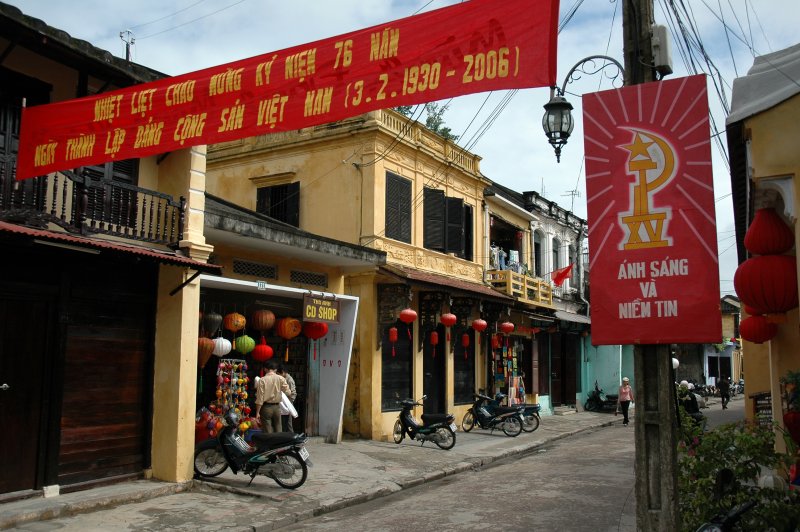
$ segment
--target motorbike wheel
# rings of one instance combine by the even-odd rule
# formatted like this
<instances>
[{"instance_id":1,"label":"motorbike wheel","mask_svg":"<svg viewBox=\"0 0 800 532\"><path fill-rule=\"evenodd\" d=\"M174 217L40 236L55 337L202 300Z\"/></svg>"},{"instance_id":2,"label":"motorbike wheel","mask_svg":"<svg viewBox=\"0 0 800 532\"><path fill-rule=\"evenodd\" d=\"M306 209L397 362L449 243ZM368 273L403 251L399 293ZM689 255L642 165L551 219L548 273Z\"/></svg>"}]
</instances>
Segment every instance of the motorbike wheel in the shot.
<instances>
[{"instance_id":1,"label":"motorbike wheel","mask_svg":"<svg viewBox=\"0 0 800 532\"><path fill-rule=\"evenodd\" d=\"M502 424L502 429L504 433L508 436L515 437L519 435L522 431L522 426L523 424L519 417L512 416L505 419Z\"/></svg>"},{"instance_id":2,"label":"motorbike wheel","mask_svg":"<svg viewBox=\"0 0 800 532\"><path fill-rule=\"evenodd\" d=\"M405 432L401 421L398 419L394 425L393 434L393 439L395 443L400 444L403 440L405 436Z\"/></svg>"},{"instance_id":3,"label":"motorbike wheel","mask_svg":"<svg viewBox=\"0 0 800 532\"><path fill-rule=\"evenodd\" d=\"M286 476L276 476L270 473L270 477L279 485L284 488L291 489L295 489L303 485L307 479L308 469L306 462L302 460L297 452L292 450L280 455L276 457L275 462L284 464L293 468L293 474Z\"/></svg>"},{"instance_id":4,"label":"motorbike wheel","mask_svg":"<svg viewBox=\"0 0 800 532\"><path fill-rule=\"evenodd\" d=\"M467 432L471 431L475 424L475 420L474 415L470 408L464 416L461 426L463 431Z\"/></svg>"},{"instance_id":5,"label":"motorbike wheel","mask_svg":"<svg viewBox=\"0 0 800 532\"><path fill-rule=\"evenodd\" d=\"M200 445L196 448L194 456L194 470L197 475L204 477L216 477L225 471L228 466L224 455L215 440L208 440L215 445Z\"/></svg>"},{"instance_id":6,"label":"motorbike wheel","mask_svg":"<svg viewBox=\"0 0 800 532\"><path fill-rule=\"evenodd\" d=\"M455 445L456 441L456 435L449 426L447 427L442 427L437 430L437 434L441 441L437 440L433 440L435 444L442 449L447 450L451 449Z\"/></svg>"},{"instance_id":7,"label":"motorbike wheel","mask_svg":"<svg viewBox=\"0 0 800 532\"><path fill-rule=\"evenodd\" d=\"M529 433L535 431L539 426L540 422L539 417L535 414L528 415L524 415L523 418L522 430Z\"/></svg>"}]
</instances>

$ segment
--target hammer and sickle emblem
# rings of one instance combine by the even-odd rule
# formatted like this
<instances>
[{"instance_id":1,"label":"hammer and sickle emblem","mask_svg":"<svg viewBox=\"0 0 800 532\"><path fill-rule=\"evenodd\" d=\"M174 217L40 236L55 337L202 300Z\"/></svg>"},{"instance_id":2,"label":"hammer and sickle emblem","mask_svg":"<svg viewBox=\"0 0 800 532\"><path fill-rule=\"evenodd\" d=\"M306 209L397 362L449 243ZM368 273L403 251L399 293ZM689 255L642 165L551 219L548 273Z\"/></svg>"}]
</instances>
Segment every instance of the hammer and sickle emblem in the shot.
<instances>
[{"instance_id":1,"label":"hammer and sickle emblem","mask_svg":"<svg viewBox=\"0 0 800 532\"><path fill-rule=\"evenodd\" d=\"M625 250L648 248L667 247L671 245L671 239L665 237L665 223L668 218L669 210L658 211L652 210L652 196L675 176L675 155L669 144L663 139L647 131L633 130L634 136L633 144L621 146L630 152L627 168L629 173L636 176L636 181L632 187L632 211L619 219L628 228L628 237L623 246ZM651 152L651 147L656 150L655 160ZM655 177L648 181L648 176L656 173Z\"/></svg>"}]
</instances>

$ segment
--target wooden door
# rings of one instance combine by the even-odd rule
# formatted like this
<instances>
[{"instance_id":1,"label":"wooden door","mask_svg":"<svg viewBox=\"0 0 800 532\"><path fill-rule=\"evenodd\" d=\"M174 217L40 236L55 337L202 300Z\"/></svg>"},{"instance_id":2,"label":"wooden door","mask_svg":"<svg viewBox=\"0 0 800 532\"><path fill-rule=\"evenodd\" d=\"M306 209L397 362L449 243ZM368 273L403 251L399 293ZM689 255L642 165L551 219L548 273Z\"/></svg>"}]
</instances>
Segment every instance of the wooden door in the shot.
<instances>
[{"instance_id":1,"label":"wooden door","mask_svg":"<svg viewBox=\"0 0 800 532\"><path fill-rule=\"evenodd\" d=\"M439 344L434 347L430 342L430 333L426 331L423 352L423 392L427 397L424 402L424 413L445 413L445 384L446 380L445 371L445 350L446 336L445 327L440 324L437 329Z\"/></svg>"},{"instance_id":2,"label":"wooden door","mask_svg":"<svg viewBox=\"0 0 800 532\"><path fill-rule=\"evenodd\" d=\"M562 345L562 339L560 333L553 333L549 335L551 340L550 349L550 362L551 374L550 372L551 400L553 405L558 406L564 404L564 394L562 382L565 377L563 368Z\"/></svg>"},{"instance_id":3,"label":"wooden door","mask_svg":"<svg viewBox=\"0 0 800 532\"><path fill-rule=\"evenodd\" d=\"M9 431L0 441L0 494L41 488L44 480L44 461L47 393L51 391L47 385L50 375L45 360L48 352L52 352L51 345L54 303L50 297L42 294L11 292L0 287L0 388L0 425Z\"/></svg>"}]
</instances>

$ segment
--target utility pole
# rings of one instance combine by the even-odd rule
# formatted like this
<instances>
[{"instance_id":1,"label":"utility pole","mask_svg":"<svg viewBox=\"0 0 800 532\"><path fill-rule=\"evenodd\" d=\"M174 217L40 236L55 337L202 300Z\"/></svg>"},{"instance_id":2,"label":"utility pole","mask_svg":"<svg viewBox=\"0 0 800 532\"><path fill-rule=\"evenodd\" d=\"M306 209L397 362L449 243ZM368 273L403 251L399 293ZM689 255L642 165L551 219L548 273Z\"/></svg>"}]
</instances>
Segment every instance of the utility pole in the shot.
<instances>
[{"instance_id":1,"label":"utility pole","mask_svg":"<svg viewBox=\"0 0 800 532\"><path fill-rule=\"evenodd\" d=\"M634 351L635 397L636 401L635 432L635 470L636 476L635 487L637 506L637 530L673 532L679 528L677 483L676 408L673 398L674 380L669 344L659 345L636 345ZM623 0L623 48L626 86L656 81L652 48L653 0Z\"/></svg>"}]
</instances>

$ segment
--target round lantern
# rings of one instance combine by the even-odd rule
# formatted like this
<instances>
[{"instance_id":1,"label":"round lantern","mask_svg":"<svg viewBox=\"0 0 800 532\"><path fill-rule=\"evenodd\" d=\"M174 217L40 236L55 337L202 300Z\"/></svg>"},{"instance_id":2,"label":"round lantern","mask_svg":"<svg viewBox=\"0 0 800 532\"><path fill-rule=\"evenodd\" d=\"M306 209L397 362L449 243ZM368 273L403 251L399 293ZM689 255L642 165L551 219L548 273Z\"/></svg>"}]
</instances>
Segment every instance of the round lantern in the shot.
<instances>
[{"instance_id":1,"label":"round lantern","mask_svg":"<svg viewBox=\"0 0 800 532\"><path fill-rule=\"evenodd\" d=\"M433 347L432 356L434 358L435 358L436 352L436 346L438 345L439 341L438 332L433 330L430 334L430 342Z\"/></svg>"},{"instance_id":2,"label":"round lantern","mask_svg":"<svg viewBox=\"0 0 800 532\"><path fill-rule=\"evenodd\" d=\"M254 339L247 335L243 335L235 339L236 345L235 349L242 354L246 355L252 351L255 347L256 343Z\"/></svg>"},{"instance_id":3,"label":"round lantern","mask_svg":"<svg viewBox=\"0 0 800 532\"><path fill-rule=\"evenodd\" d=\"M765 314L761 310L746 304L745 303L744 308L745 313L749 316L755 316Z\"/></svg>"},{"instance_id":4,"label":"round lantern","mask_svg":"<svg viewBox=\"0 0 800 532\"><path fill-rule=\"evenodd\" d=\"M488 325L486 321L482 319L477 319L472 322L471 327L476 331L480 333L486 329Z\"/></svg>"},{"instance_id":5,"label":"round lantern","mask_svg":"<svg viewBox=\"0 0 800 532\"><path fill-rule=\"evenodd\" d=\"M446 339L448 343L450 340L450 332L449 328L456 324L458 318L454 314L450 313L446 313L441 315L440 322L446 327L447 335Z\"/></svg>"},{"instance_id":6,"label":"round lantern","mask_svg":"<svg viewBox=\"0 0 800 532\"><path fill-rule=\"evenodd\" d=\"M270 329L274 326L276 319L274 314L272 311L264 309L260 309L252 312L250 324L252 328L262 332Z\"/></svg>"},{"instance_id":7,"label":"round lantern","mask_svg":"<svg viewBox=\"0 0 800 532\"><path fill-rule=\"evenodd\" d=\"M499 335L492 335L491 338L491 347L492 349L496 349L500 348L501 344L501 336Z\"/></svg>"},{"instance_id":8,"label":"round lantern","mask_svg":"<svg viewBox=\"0 0 800 532\"><path fill-rule=\"evenodd\" d=\"M744 339L754 343L760 344L770 340L777 334L778 328L776 324L769 322L764 316L750 316L741 322L739 328L741 337Z\"/></svg>"},{"instance_id":9,"label":"round lantern","mask_svg":"<svg viewBox=\"0 0 800 532\"><path fill-rule=\"evenodd\" d=\"M288 317L279 319L275 327L275 330L278 335L286 340L286 347L284 361L288 362L289 350L289 340L298 336L302 331L302 325L300 321L294 318Z\"/></svg>"},{"instance_id":10,"label":"round lantern","mask_svg":"<svg viewBox=\"0 0 800 532\"><path fill-rule=\"evenodd\" d=\"M397 343L398 337L398 331L396 327L392 327L388 329L389 340L392 344L392 356L394 357L396 355L395 346L396 341Z\"/></svg>"},{"instance_id":11,"label":"round lantern","mask_svg":"<svg viewBox=\"0 0 800 532\"><path fill-rule=\"evenodd\" d=\"M515 327L513 323L509 322L504 322L499 324L499 328L501 332L505 334L509 334L514 331Z\"/></svg>"},{"instance_id":12,"label":"round lantern","mask_svg":"<svg viewBox=\"0 0 800 532\"><path fill-rule=\"evenodd\" d=\"M203 328L207 335L211 338L216 333L222 323L223 318L220 314L213 312L204 313L203 318Z\"/></svg>"},{"instance_id":13,"label":"round lantern","mask_svg":"<svg viewBox=\"0 0 800 532\"><path fill-rule=\"evenodd\" d=\"M399 319L407 325L407 330L409 339L413 338L412 337L411 332L411 325L417 318L417 313L413 309L407 308L400 312Z\"/></svg>"},{"instance_id":14,"label":"round lantern","mask_svg":"<svg viewBox=\"0 0 800 532\"><path fill-rule=\"evenodd\" d=\"M796 260L794 256L780 255L765 255L753 257L740 264L734 275L734 287L737 294L743 303L760 310L767 314L781 314L798 306Z\"/></svg>"},{"instance_id":15,"label":"round lantern","mask_svg":"<svg viewBox=\"0 0 800 532\"><path fill-rule=\"evenodd\" d=\"M213 352L215 345L215 341L209 338L201 337L198 340L198 364L200 368L204 368L209 359Z\"/></svg>"},{"instance_id":16,"label":"round lantern","mask_svg":"<svg viewBox=\"0 0 800 532\"><path fill-rule=\"evenodd\" d=\"M744 244L747 250L756 255L779 255L791 249L794 244L794 236L790 228L776 212L773 208L763 208L757 210L744 238Z\"/></svg>"},{"instance_id":17,"label":"round lantern","mask_svg":"<svg viewBox=\"0 0 800 532\"><path fill-rule=\"evenodd\" d=\"M464 333L461 340L462 346L464 349L464 359L467 360L468 358L468 348L470 344L470 337L468 333Z\"/></svg>"},{"instance_id":18,"label":"round lantern","mask_svg":"<svg viewBox=\"0 0 800 532\"><path fill-rule=\"evenodd\" d=\"M312 340L312 344L315 341L313 348L313 359L316 360L318 340L323 337L328 333L328 324L323 322L305 322L302 327L303 334Z\"/></svg>"},{"instance_id":19,"label":"round lantern","mask_svg":"<svg viewBox=\"0 0 800 532\"><path fill-rule=\"evenodd\" d=\"M273 357L273 350L266 342L265 338L262 336L258 345L256 345L252 351L252 356L254 360L261 362L268 360Z\"/></svg>"},{"instance_id":20,"label":"round lantern","mask_svg":"<svg viewBox=\"0 0 800 532\"><path fill-rule=\"evenodd\" d=\"M215 345L212 354L218 357L221 357L231 352L232 348L231 342L225 338L221 337L218 337L213 340Z\"/></svg>"},{"instance_id":21,"label":"round lantern","mask_svg":"<svg viewBox=\"0 0 800 532\"><path fill-rule=\"evenodd\" d=\"M241 314L234 312L226 315L223 322L225 329L229 330L235 333L241 330L245 327L246 323L245 317Z\"/></svg>"}]
</instances>

